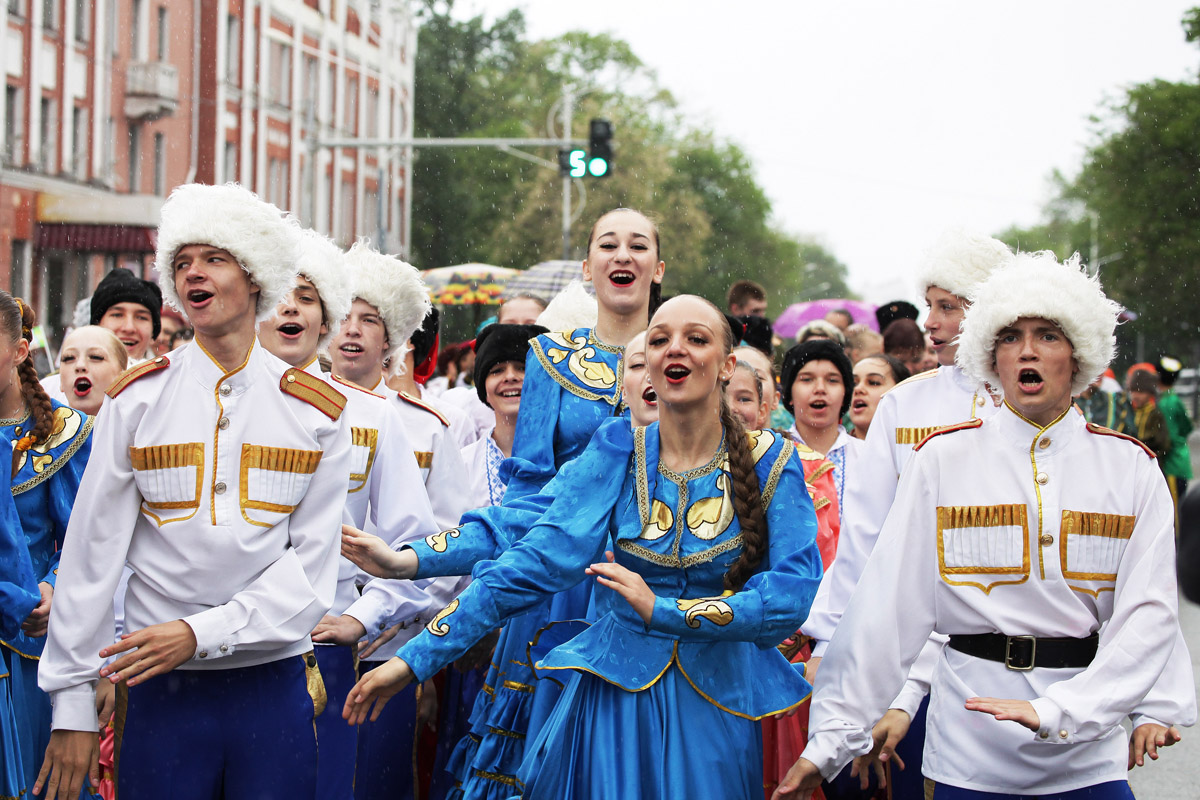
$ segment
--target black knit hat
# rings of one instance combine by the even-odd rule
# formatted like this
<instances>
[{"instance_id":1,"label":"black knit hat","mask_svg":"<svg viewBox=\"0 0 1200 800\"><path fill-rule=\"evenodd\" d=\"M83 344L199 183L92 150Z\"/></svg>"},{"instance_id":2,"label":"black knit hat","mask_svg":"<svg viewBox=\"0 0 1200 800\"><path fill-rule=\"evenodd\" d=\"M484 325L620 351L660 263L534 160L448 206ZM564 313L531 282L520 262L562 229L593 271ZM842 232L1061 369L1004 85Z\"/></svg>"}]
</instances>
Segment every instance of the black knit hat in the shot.
<instances>
[{"instance_id":1,"label":"black knit hat","mask_svg":"<svg viewBox=\"0 0 1200 800\"><path fill-rule=\"evenodd\" d=\"M785 353L781 374L782 400L789 413L795 414L792 399L792 386L804 364L815 361L828 361L833 363L841 374L845 389L839 417L844 417L850 406L853 390L853 372L851 362L841 346L833 340L819 338L809 340L794 346Z\"/></svg>"},{"instance_id":2,"label":"black knit hat","mask_svg":"<svg viewBox=\"0 0 1200 800\"><path fill-rule=\"evenodd\" d=\"M121 268L116 268L107 274L98 285L91 300L91 324L98 325L108 309L117 304L125 302L137 303L147 308L151 315L153 326L152 337L157 337L161 330L162 293L157 283L138 278L131 271Z\"/></svg>"},{"instance_id":3,"label":"black knit hat","mask_svg":"<svg viewBox=\"0 0 1200 800\"><path fill-rule=\"evenodd\" d=\"M530 339L549 331L545 327L538 325L520 325L495 323L486 327L480 332L475 341L474 385L481 401L490 407L486 395L486 377L493 366L499 363L515 361L525 364Z\"/></svg>"},{"instance_id":4,"label":"black knit hat","mask_svg":"<svg viewBox=\"0 0 1200 800\"><path fill-rule=\"evenodd\" d=\"M900 319L909 319L915 322L918 318L919 312L916 306L907 301L897 300L880 306L876 309L875 314L880 334L892 323Z\"/></svg>"},{"instance_id":5,"label":"black knit hat","mask_svg":"<svg viewBox=\"0 0 1200 800\"><path fill-rule=\"evenodd\" d=\"M764 317L746 315L738 318L743 324L744 329L742 339L744 343L755 348L770 357L773 353L773 327L770 321Z\"/></svg>"},{"instance_id":6,"label":"black knit hat","mask_svg":"<svg viewBox=\"0 0 1200 800\"><path fill-rule=\"evenodd\" d=\"M437 338L440 322L439 313L436 306L431 306L430 310L425 316L420 327L413 333L409 340L412 348L414 364L421 364L428 356Z\"/></svg>"}]
</instances>

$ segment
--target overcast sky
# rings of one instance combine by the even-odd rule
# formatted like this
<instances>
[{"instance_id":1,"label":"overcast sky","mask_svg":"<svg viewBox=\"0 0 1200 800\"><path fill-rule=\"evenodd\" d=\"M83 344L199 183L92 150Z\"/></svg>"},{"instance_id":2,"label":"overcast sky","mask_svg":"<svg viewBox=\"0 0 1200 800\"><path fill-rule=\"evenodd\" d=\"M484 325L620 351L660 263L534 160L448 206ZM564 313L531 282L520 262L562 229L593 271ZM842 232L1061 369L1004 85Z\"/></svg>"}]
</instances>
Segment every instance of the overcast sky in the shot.
<instances>
[{"instance_id":1,"label":"overcast sky","mask_svg":"<svg viewBox=\"0 0 1200 800\"><path fill-rule=\"evenodd\" d=\"M992 233L1014 224L1033 224L1050 195L1048 178L1055 167L1073 175L1092 136L1089 118L1125 86L1155 78L1190 80L1200 64L1200 49L1185 42L1179 22L1184 11L1200 1L1018 0L1001 4L972 1L810 2L806 0L459 0L458 14L485 12L490 17L518 6L525 11L530 38L553 37L569 30L606 31L626 40L680 102L695 127L706 127L746 149L783 229L816 237L850 268L851 286L875 303L914 293L907 278L923 249L948 225L964 225Z\"/></svg>"}]
</instances>

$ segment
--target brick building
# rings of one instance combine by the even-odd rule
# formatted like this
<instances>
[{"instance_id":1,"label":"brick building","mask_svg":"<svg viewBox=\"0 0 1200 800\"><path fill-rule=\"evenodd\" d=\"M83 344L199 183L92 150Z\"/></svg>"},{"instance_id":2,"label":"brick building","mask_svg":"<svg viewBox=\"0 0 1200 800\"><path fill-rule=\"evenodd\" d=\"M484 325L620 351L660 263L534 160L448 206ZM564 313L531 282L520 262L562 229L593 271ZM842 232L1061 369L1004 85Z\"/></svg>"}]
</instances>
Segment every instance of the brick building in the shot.
<instances>
[{"instance_id":1,"label":"brick building","mask_svg":"<svg viewBox=\"0 0 1200 800\"><path fill-rule=\"evenodd\" d=\"M0 109L0 286L27 298L54 336L70 323L75 303L86 297L107 270L120 265L152 278L154 231L162 202L174 186L191 181L214 183L236 180L344 244L365 235L391 252L407 253L411 181L403 159L367 149L308 149L314 138L411 136L416 29L405 0L3 0L2 46L6 101Z\"/></svg>"}]
</instances>

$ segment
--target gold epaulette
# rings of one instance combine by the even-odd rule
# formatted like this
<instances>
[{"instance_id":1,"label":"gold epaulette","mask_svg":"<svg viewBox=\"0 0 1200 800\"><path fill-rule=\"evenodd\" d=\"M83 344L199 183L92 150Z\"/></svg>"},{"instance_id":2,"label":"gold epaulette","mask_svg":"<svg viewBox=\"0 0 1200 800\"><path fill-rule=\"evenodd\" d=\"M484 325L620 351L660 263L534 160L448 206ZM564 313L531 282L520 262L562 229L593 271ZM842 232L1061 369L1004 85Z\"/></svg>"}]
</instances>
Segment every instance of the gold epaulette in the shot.
<instances>
[{"instance_id":1,"label":"gold epaulette","mask_svg":"<svg viewBox=\"0 0 1200 800\"><path fill-rule=\"evenodd\" d=\"M445 427L450 428L450 421L440 412L427 403L400 390L397 394L403 401L422 409L435 416Z\"/></svg>"},{"instance_id":2,"label":"gold epaulette","mask_svg":"<svg viewBox=\"0 0 1200 800\"><path fill-rule=\"evenodd\" d=\"M153 359L146 361L127 370L115 380L106 393L111 398L115 398L126 388L135 381L145 376L167 368L171 364L166 356L160 356Z\"/></svg>"},{"instance_id":3,"label":"gold epaulette","mask_svg":"<svg viewBox=\"0 0 1200 800\"><path fill-rule=\"evenodd\" d=\"M311 405L333 420L338 420L346 404L346 397L323 380L297 368L290 368L281 376L280 389L285 393Z\"/></svg>"},{"instance_id":4,"label":"gold epaulette","mask_svg":"<svg viewBox=\"0 0 1200 800\"><path fill-rule=\"evenodd\" d=\"M914 382L934 377L938 372L938 368L935 368L913 375L897 384L892 389Z\"/></svg>"},{"instance_id":5,"label":"gold epaulette","mask_svg":"<svg viewBox=\"0 0 1200 800\"><path fill-rule=\"evenodd\" d=\"M940 435L957 431L978 428L984 423L982 419L978 418L971 420L939 428L930 433L914 446L914 452L918 451L931 440Z\"/></svg>"},{"instance_id":6,"label":"gold epaulette","mask_svg":"<svg viewBox=\"0 0 1200 800\"><path fill-rule=\"evenodd\" d=\"M1139 447L1149 456L1153 459L1157 457L1154 451L1140 440L1133 436L1120 432L1108 428L1094 423L1090 422L1086 424L1086 428L1090 433L1101 435L1110 436L1126 440L1135 444Z\"/></svg>"},{"instance_id":7,"label":"gold epaulette","mask_svg":"<svg viewBox=\"0 0 1200 800\"><path fill-rule=\"evenodd\" d=\"M339 384L347 387L381 399L387 399L382 396L370 390L336 375L330 375L331 379Z\"/></svg>"}]
</instances>

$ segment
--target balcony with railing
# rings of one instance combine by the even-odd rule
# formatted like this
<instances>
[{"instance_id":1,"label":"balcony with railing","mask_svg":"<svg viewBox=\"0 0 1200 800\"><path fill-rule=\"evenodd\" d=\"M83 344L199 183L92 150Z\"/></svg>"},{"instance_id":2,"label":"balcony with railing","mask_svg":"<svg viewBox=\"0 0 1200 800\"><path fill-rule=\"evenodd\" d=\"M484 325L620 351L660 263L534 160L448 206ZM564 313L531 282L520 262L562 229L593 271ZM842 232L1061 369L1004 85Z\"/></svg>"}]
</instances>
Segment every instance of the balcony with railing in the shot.
<instances>
[{"instance_id":1,"label":"balcony with railing","mask_svg":"<svg viewBox=\"0 0 1200 800\"><path fill-rule=\"evenodd\" d=\"M156 62L131 62L126 69L126 88L124 104L125 115L131 119L146 121L173 114L178 105L179 89L178 70L172 63Z\"/></svg>"}]
</instances>

